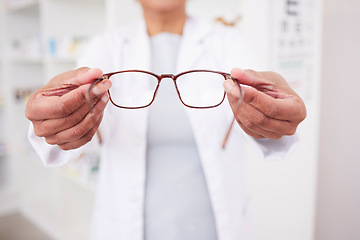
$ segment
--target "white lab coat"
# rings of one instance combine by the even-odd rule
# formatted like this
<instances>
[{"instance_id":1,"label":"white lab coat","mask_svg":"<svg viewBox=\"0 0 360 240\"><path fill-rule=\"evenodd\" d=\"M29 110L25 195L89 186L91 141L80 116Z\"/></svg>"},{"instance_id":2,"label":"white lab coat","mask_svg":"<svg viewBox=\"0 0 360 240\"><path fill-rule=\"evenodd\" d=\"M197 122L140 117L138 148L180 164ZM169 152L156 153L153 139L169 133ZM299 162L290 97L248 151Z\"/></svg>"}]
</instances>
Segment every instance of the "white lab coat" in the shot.
<instances>
[{"instance_id":1,"label":"white lab coat","mask_svg":"<svg viewBox=\"0 0 360 240\"><path fill-rule=\"evenodd\" d=\"M101 128L104 142L101 148L101 161L94 212L94 219L91 231L91 240L143 240L144 191L145 180L147 117L148 109L136 110L126 110L117 108L109 104L106 109ZM244 134L239 126L235 124L225 150L220 147L233 116L227 101L220 106L209 110L186 109L194 134L208 186L210 198L213 207L218 236L219 240L229 240L254 239L250 230L247 207L249 203L249 197L244 177L244 147L250 143L267 158L283 158L296 141L297 136L285 137L277 141L271 140L256 141ZM193 69L208 69L229 72L233 67L248 68L254 68L251 55L246 44L237 31L226 27L215 27L192 18L188 18L184 30L176 69L177 73ZM146 32L145 24L141 21L135 25L102 35L93 40L78 64L85 66L101 68L105 72L133 69L150 70L150 55L149 38ZM46 165L51 166L61 166L81 152L97 145L97 138L93 139L90 143L79 149L65 152L60 150L57 146L50 146L46 144L43 138L36 137L31 126L29 134L30 140Z\"/></svg>"}]
</instances>

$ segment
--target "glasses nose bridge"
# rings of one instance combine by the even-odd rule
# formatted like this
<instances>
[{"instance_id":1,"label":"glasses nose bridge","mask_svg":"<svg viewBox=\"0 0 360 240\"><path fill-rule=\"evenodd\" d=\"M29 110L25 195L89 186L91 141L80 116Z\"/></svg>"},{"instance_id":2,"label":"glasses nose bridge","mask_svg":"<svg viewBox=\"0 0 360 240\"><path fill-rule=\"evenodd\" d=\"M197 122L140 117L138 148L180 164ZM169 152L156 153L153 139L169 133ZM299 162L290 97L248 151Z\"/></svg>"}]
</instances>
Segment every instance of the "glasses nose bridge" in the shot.
<instances>
[{"instance_id":1,"label":"glasses nose bridge","mask_svg":"<svg viewBox=\"0 0 360 240\"><path fill-rule=\"evenodd\" d=\"M172 78L170 79L175 80L175 75L171 74L163 74L160 76L160 80L162 80L164 78Z\"/></svg>"}]
</instances>

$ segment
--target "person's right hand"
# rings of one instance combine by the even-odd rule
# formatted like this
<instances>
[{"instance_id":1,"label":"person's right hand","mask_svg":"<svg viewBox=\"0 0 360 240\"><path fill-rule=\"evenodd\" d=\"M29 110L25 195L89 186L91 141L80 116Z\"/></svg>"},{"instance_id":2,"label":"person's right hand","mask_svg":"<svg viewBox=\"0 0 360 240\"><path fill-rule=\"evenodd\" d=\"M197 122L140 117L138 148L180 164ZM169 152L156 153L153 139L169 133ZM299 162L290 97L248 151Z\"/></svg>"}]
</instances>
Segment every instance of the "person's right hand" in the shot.
<instances>
[{"instance_id":1,"label":"person's right hand","mask_svg":"<svg viewBox=\"0 0 360 240\"><path fill-rule=\"evenodd\" d=\"M90 107L86 99L86 93L92 82L101 77L103 73L100 69L91 69L84 67L77 69L62 73L52 79L43 87L34 93L29 99L26 108L26 116L33 124L36 136L44 137L47 143L53 145L58 145L61 149L66 150L75 149L84 145L92 139L98 128L102 119L104 110L109 98L107 91L111 86L110 80L105 80L98 84L94 88L92 92L92 105L93 109L90 112Z\"/></svg>"}]
</instances>

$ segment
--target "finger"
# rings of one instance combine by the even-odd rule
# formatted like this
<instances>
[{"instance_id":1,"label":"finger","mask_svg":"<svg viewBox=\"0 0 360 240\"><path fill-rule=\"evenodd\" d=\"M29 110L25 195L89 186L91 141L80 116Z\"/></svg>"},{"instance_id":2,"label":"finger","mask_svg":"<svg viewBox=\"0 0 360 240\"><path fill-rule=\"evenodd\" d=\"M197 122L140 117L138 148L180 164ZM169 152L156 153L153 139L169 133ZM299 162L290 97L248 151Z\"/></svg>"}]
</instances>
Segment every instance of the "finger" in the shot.
<instances>
[{"instance_id":1,"label":"finger","mask_svg":"<svg viewBox=\"0 0 360 240\"><path fill-rule=\"evenodd\" d=\"M102 71L99 69L92 69L85 67L73 70L59 74L49 81L49 83L39 90L44 96L61 96L77 88L82 85L91 84L93 83L95 79L99 79L102 75Z\"/></svg>"},{"instance_id":2,"label":"finger","mask_svg":"<svg viewBox=\"0 0 360 240\"><path fill-rule=\"evenodd\" d=\"M252 106L260 111L270 118L287 121L302 121L303 119L302 104L303 106L301 99L295 96L291 96L287 98L281 99L283 98L275 98L255 89L251 87L243 87L243 102L248 104ZM229 96L229 101L233 102L232 98L233 98L231 93Z\"/></svg>"},{"instance_id":3,"label":"finger","mask_svg":"<svg viewBox=\"0 0 360 240\"><path fill-rule=\"evenodd\" d=\"M225 90L227 94L228 100L233 109L238 109L240 103L245 103L251 105L270 118L281 120L290 121L301 121L304 114L298 109L303 109L301 100L295 96L291 96L287 98L283 99L277 99L270 96L258 90L251 87L246 86L242 86L242 98L238 87L234 87L233 81L226 80L224 84ZM238 100L241 98L241 101Z\"/></svg>"},{"instance_id":4,"label":"finger","mask_svg":"<svg viewBox=\"0 0 360 240\"><path fill-rule=\"evenodd\" d=\"M296 128L293 124L288 121L275 119L269 117L259 110L253 106L242 100L240 93L240 89L231 80L227 80L224 84L225 89L230 104L235 117L240 125L241 124L243 129L254 133L274 139L278 139L281 135L294 135ZM244 90L244 88L241 89Z\"/></svg>"},{"instance_id":5,"label":"finger","mask_svg":"<svg viewBox=\"0 0 360 240\"><path fill-rule=\"evenodd\" d=\"M86 93L91 84L85 84L87 85L82 85L75 89L61 96L49 96L39 93L34 100L33 105L35 105L28 117L29 119L34 120L54 119L63 118L70 115L74 112L78 110L83 104L87 103ZM97 92L98 95L94 96L95 101L105 93L111 86L111 82L107 80L97 84L102 86L97 88L102 91Z\"/></svg>"},{"instance_id":6,"label":"finger","mask_svg":"<svg viewBox=\"0 0 360 240\"><path fill-rule=\"evenodd\" d=\"M243 98L242 87L234 82L234 81L230 79L226 79L228 80L224 81L223 85L228 98L229 102L231 101L232 102L229 104L235 105L233 104L239 105L241 102Z\"/></svg>"},{"instance_id":7,"label":"finger","mask_svg":"<svg viewBox=\"0 0 360 240\"><path fill-rule=\"evenodd\" d=\"M237 121L239 125L247 135L254 137L256 139L261 139L266 137L264 136L259 134L255 132L254 132L246 127L240 122L242 121L238 121L237 119Z\"/></svg>"},{"instance_id":8,"label":"finger","mask_svg":"<svg viewBox=\"0 0 360 240\"><path fill-rule=\"evenodd\" d=\"M56 102L59 97L67 95L67 93L71 93L75 94L75 100L84 99L81 95L85 94L84 93L83 89L78 87L85 85L89 85L96 79L102 76L102 71L99 69L90 69L85 67L59 74L49 81L43 88L39 89L36 93L31 96L27 104L26 111L26 116L31 120L42 120L48 118L46 117L54 118L53 112L57 110L60 104ZM75 106L80 106L77 104L72 104Z\"/></svg>"},{"instance_id":9,"label":"finger","mask_svg":"<svg viewBox=\"0 0 360 240\"><path fill-rule=\"evenodd\" d=\"M94 107L91 113L92 114L87 114L79 123L72 127L63 131L61 131L51 136L46 138L47 143L52 144L58 144L56 145L62 144L83 138L83 136L87 134L93 127L97 122L100 117L102 116L106 102L102 101L99 101Z\"/></svg>"},{"instance_id":10,"label":"finger","mask_svg":"<svg viewBox=\"0 0 360 240\"><path fill-rule=\"evenodd\" d=\"M40 137L48 137L53 135L59 132L70 128L76 125L84 118L86 114L88 114L90 110L89 105L85 102L78 110L67 116L63 118L57 119L49 119L41 121L35 121L33 122L36 135ZM103 112L109 100L109 96L106 92L99 101L95 101L98 99L94 99L91 104L91 108L98 104L99 110L93 110L99 112Z\"/></svg>"},{"instance_id":11,"label":"finger","mask_svg":"<svg viewBox=\"0 0 360 240\"><path fill-rule=\"evenodd\" d=\"M102 115L94 127L87 133L84 136L77 140L57 145L63 150L69 150L76 149L86 144L91 141L93 137L96 133L102 120L102 116L103 117Z\"/></svg>"},{"instance_id":12,"label":"finger","mask_svg":"<svg viewBox=\"0 0 360 240\"><path fill-rule=\"evenodd\" d=\"M295 91L291 88L283 77L277 73L273 72L259 72L251 70L242 70L238 68L234 68L231 73L231 76L236 79L239 83L243 85L250 86L276 99L280 98L285 99L283 98L288 98L292 96L296 96L299 98Z\"/></svg>"},{"instance_id":13,"label":"finger","mask_svg":"<svg viewBox=\"0 0 360 240\"><path fill-rule=\"evenodd\" d=\"M90 84L96 79L101 78L103 74L102 70L95 68L91 68L84 67L80 68L63 73L56 76L50 81L58 84L55 85L63 84L70 85L74 85L78 86L86 84Z\"/></svg>"},{"instance_id":14,"label":"finger","mask_svg":"<svg viewBox=\"0 0 360 240\"><path fill-rule=\"evenodd\" d=\"M63 115L67 116L68 115L74 112L77 108L75 104L74 105L75 102L84 103L88 101L86 97L87 92L90 86L86 84L79 87L79 90L74 92L70 92L60 97L58 104L60 109L59 113L63 112ZM106 80L97 84L93 92L92 98L94 102L95 101L96 101L106 93L111 87L111 82L110 80Z\"/></svg>"},{"instance_id":15,"label":"finger","mask_svg":"<svg viewBox=\"0 0 360 240\"><path fill-rule=\"evenodd\" d=\"M270 82L270 78L264 78L260 72L258 72L251 70L243 70L238 68L234 68L231 72L231 76L237 80L240 82L238 83L258 88L256 89L261 88L271 90L273 89L272 82L271 80Z\"/></svg>"},{"instance_id":16,"label":"finger","mask_svg":"<svg viewBox=\"0 0 360 240\"><path fill-rule=\"evenodd\" d=\"M275 120L268 117L254 108L250 105L242 103L236 117L238 123L241 123L244 127L250 131L258 134L265 137L273 139L278 139L284 135L291 135L295 133L294 127L289 122L285 121Z\"/></svg>"}]
</instances>

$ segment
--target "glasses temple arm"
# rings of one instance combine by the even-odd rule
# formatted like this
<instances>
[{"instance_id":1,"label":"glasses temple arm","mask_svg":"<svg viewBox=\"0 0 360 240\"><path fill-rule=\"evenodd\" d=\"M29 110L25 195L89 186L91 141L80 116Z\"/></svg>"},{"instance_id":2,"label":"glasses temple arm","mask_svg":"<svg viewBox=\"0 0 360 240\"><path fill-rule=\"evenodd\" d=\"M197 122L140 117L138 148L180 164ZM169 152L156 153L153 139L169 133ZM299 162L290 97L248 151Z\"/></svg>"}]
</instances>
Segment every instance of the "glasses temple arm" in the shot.
<instances>
[{"instance_id":1,"label":"glasses temple arm","mask_svg":"<svg viewBox=\"0 0 360 240\"><path fill-rule=\"evenodd\" d=\"M93 87L98 83L104 80L105 78L104 76L100 78L95 80L94 82L89 88L86 93L86 100L89 106L89 111L90 117L94 119L95 116L92 110L93 108L90 94ZM103 141L102 139L102 135L99 129L97 129L96 134L98 138L99 144L101 145ZM94 121L95 123L95 120Z\"/></svg>"},{"instance_id":2,"label":"glasses temple arm","mask_svg":"<svg viewBox=\"0 0 360 240\"><path fill-rule=\"evenodd\" d=\"M222 148L225 149L226 145L232 129L236 118L235 116L237 116L239 111L239 108L237 108L236 113L235 111L234 116L232 120L228 130L226 134L222 143ZM234 78L229 75L228 77L233 80L234 83L239 87L240 93L240 101L242 101L243 97L242 89L239 82Z\"/></svg>"},{"instance_id":3,"label":"glasses temple arm","mask_svg":"<svg viewBox=\"0 0 360 240\"><path fill-rule=\"evenodd\" d=\"M225 137L222 143L222 148L225 149L228 138L232 129L233 125L235 121L235 117L234 116L227 132Z\"/></svg>"}]
</instances>

